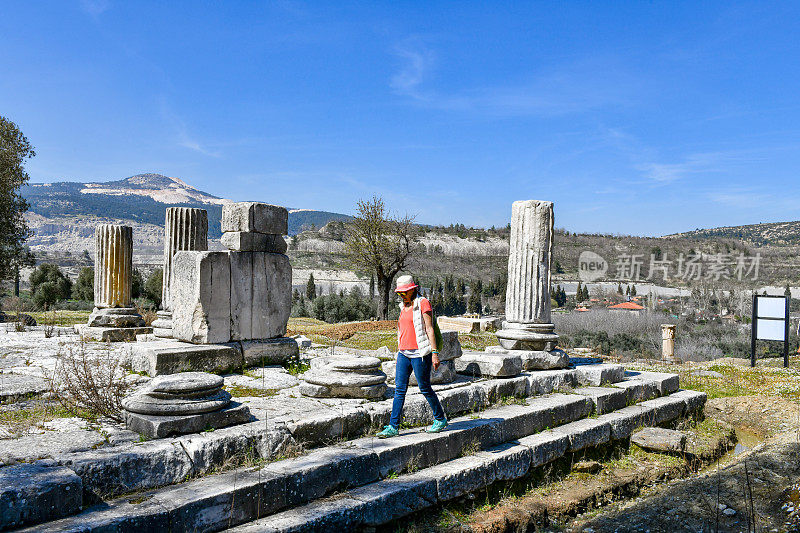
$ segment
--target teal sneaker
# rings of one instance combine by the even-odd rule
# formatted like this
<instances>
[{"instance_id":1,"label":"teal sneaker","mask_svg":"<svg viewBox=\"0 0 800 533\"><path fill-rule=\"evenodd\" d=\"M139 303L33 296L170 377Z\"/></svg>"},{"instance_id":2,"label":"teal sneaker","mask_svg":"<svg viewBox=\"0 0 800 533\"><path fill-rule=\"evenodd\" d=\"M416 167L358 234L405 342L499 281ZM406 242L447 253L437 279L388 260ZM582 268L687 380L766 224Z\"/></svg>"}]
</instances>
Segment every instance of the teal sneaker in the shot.
<instances>
[{"instance_id":1,"label":"teal sneaker","mask_svg":"<svg viewBox=\"0 0 800 533\"><path fill-rule=\"evenodd\" d=\"M448 424L448 422L446 419L441 421L435 420L432 425L428 428L426 430L427 433L436 433L440 432L446 428Z\"/></svg>"},{"instance_id":2,"label":"teal sneaker","mask_svg":"<svg viewBox=\"0 0 800 533\"><path fill-rule=\"evenodd\" d=\"M377 438L388 438L397 436L399 433L398 429L391 425L386 425L383 430L376 434Z\"/></svg>"}]
</instances>

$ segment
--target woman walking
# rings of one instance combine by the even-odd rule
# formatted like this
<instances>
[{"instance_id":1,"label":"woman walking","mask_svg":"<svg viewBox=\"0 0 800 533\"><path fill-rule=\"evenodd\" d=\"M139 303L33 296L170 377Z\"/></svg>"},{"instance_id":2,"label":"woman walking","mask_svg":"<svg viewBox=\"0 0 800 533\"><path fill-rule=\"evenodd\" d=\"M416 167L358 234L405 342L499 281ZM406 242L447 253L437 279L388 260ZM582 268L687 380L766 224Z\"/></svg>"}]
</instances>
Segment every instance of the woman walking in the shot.
<instances>
[{"instance_id":1,"label":"woman walking","mask_svg":"<svg viewBox=\"0 0 800 533\"><path fill-rule=\"evenodd\" d=\"M398 436L402 413L410 375L414 372L420 391L428 402L433 412L434 422L426 431L430 433L441 432L447 425L447 420L443 409L430 383L431 369L439 369L439 349L434 331L432 308L430 302L419 294L417 286L410 275L403 275L398 278L395 291L402 298L401 311L398 323L398 350L396 361L395 389L392 412L389 424L377 435L380 439Z\"/></svg>"}]
</instances>

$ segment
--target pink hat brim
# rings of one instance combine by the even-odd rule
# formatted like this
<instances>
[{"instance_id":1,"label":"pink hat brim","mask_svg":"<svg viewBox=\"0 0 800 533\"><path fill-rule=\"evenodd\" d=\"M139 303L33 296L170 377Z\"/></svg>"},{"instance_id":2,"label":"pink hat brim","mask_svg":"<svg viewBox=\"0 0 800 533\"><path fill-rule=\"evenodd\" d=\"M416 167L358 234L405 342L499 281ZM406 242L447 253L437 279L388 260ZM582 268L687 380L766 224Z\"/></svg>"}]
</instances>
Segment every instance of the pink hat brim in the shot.
<instances>
[{"instance_id":1,"label":"pink hat brim","mask_svg":"<svg viewBox=\"0 0 800 533\"><path fill-rule=\"evenodd\" d=\"M398 286L395 290L396 293L404 292L418 287L417 285L412 283L412 284L405 285L401 286Z\"/></svg>"}]
</instances>

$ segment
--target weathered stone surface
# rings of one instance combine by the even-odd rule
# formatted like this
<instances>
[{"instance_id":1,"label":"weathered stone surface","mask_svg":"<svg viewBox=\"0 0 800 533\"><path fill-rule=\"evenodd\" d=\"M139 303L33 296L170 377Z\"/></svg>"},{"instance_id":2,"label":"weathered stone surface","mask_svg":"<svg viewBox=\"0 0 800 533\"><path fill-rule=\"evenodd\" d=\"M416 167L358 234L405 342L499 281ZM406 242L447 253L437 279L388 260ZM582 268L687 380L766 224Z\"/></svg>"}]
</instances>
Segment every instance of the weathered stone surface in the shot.
<instances>
[{"instance_id":1,"label":"weathered stone surface","mask_svg":"<svg viewBox=\"0 0 800 533\"><path fill-rule=\"evenodd\" d=\"M512 442L496 446L485 451L480 451L474 455L485 459L493 466L495 471L493 477L499 481L508 481L518 479L526 475L531 466L532 456L531 448Z\"/></svg>"},{"instance_id":2,"label":"weathered stone surface","mask_svg":"<svg viewBox=\"0 0 800 533\"><path fill-rule=\"evenodd\" d=\"M554 332L554 324L543 324L539 323L523 324L511 322L503 322L503 328L497 331L496 335L501 346L506 349L513 350L544 351L550 351L554 349L558 337Z\"/></svg>"},{"instance_id":3,"label":"weathered stone surface","mask_svg":"<svg viewBox=\"0 0 800 533\"><path fill-rule=\"evenodd\" d=\"M164 398L163 395L153 396L147 393L139 393L125 398L122 403L123 408L132 413L144 414L158 416L174 416L206 413L221 410L230 404L231 398L230 394L222 390L217 390L210 394L205 391L202 397L197 398L177 396L172 398Z\"/></svg>"},{"instance_id":4,"label":"weathered stone surface","mask_svg":"<svg viewBox=\"0 0 800 533\"><path fill-rule=\"evenodd\" d=\"M282 235L258 233L252 232L225 232L220 239L222 245L230 250L237 251L257 251L283 254L287 251L288 247Z\"/></svg>"},{"instance_id":5,"label":"weathered stone surface","mask_svg":"<svg viewBox=\"0 0 800 533\"><path fill-rule=\"evenodd\" d=\"M660 428L648 427L642 429L631 436L631 442L646 450L658 452L679 453L684 451L686 443L686 436L683 432Z\"/></svg>"},{"instance_id":6,"label":"weathered stone surface","mask_svg":"<svg viewBox=\"0 0 800 533\"><path fill-rule=\"evenodd\" d=\"M482 456L466 456L429 468L427 474L432 478L436 479L437 497L440 502L445 502L486 487L495 481L495 469L493 463Z\"/></svg>"},{"instance_id":7,"label":"weathered stone surface","mask_svg":"<svg viewBox=\"0 0 800 533\"><path fill-rule=\"evenodd\" d=\"M442 337L442 345L439 349L439 357L440 361L449 361L462 356L463 352L459 339L457 331L441 331Z\"/></svg>"},{"instance_id":8,"label":"weathered stone surface","mask_svg":"<svg viewBox=\"0 0 800 533\"><path fill-rule=\"evenodd\" d=\"M95 308L91 314L87 322L90 327L145 327L145 320L139 314L135 308Z\"/></svg>"},{"instance_id":9,"label":"weathered stone surface","mask_svg":"<svg viewBox=\"0 0 800 533\"><path fill-rule=\"evenodd\" d=\"M42 393L50 390L50 383L46 380L39 377L26 375L7 373L0 373L0 404L7 402L11 402L25 397Z\"/></svg>"},{"instance_id":10,"label":"weathered stone surface","mask_svg":"<svg viewBox=\"0 0 800 533\"><path fill-rule=\"evenodd\" d=\"M510 377L519 375L522 371L522 360L518 355L508 354L492 354L484 352L475 352L469 351L463 353L462 357L455 359L456 371L460 374L472 376Z\"/></svg>"},{"instance_id":11,"label":"weathered stone surface","mask_svg":"<svg viewBox=\"0 0 800 533\"><path fill-rule=\"evenodd\" d=\"M625 390L627 395L627 404L632 404L637 403L655 398L659 396L659 391L655 383L635 378L625 378L621 381L610 385Z\"/></svg>"},{"instance_id":12,"label":"weathered stone surface","mask_svg":"<svg viewBox=\"0 0 800 533\"><path fill-rule=\"evenodd\" d=\"M679 386L679 377L677 374L656 372L634 371L625 371L625 377L633 379L637 379L651 383L656 387L660 395L668 395L678 390Z\"/></svg>"},{"instance_id":13,"label":"weathered stone surface","mask_svg":"<svg viewBox=\"0 0 800 533\"><path fill-rule=\"evenodd\" d=\"M314 397L372 398L370 399L382 398L386 390L386 375L381 369L380 360L374 357L358 357L332 356L319 358L312 360L312 368L301 376L303 382L300 387L301 394Z\"/></svg>"},{"instance_id":14,"label":"weathered stone surface","mask_svg":"<svg viewBox=\"0 0 800 533\"><path fill-rule=\"evenodd\" d=\"M555 428L553 431L558 434L566 435L569 439L569 451L574 452L582 450L586 448L598 446L607 442L610 440L610 424L607 422L599 419L586 419L580 420Z\"/></svg>"},{"instance_id":15,"label":"weathered stone surface","mask_svg":"<svg viewBox=\"0 0 800 533\"><path fill-rule=\"evenodd\" d=\"M222 387L224 383L224 379L220 376L204 372L186 372L175 375L159 376L149 382L149 387L152 391L177 394L205 391L212 389L218 389Z\"/></svg>"},{"instance_id":16,"label":"weathered stone surface","mask_svg":"<svg viewBox=\"0 0 800 533\"><path fill-rule=\"evenodd\" d=\"M577 385L577 372L573 369L556 370L531 372L527 377L529 384L529 395L533 396L536 395L548 394L562 389L566 387L573 387Z\"/></svg>"},{"instance_id":17,"label":"weathered stone surface","mask_svg":"<svg viewBox=\"0 0 800 533\"><path fill-rule=\"evenodd\" d=\"M310 348L312 344L312 340L307 337L303 335L297 335L293 337L300 348Z\"/></svg>"},{"instance_id":18,"label":"weathered stone surface","mask_svg":"<svg viewBox=\"0 0 800 533\"><path fill-rule=\"evenodd\" d=\"M272 339L259 340L251 341L242 341L241 343L245 366L260 366L282 364L299 356L298 342L294 339L290 337L279 337Z\"/></svg>"},{"instance_id":19,"label":"weathered stone surface","mask_svg":"<svg viewBox=\"0 0 800 533\"><path fill-rule=\"evenodd\" d=\"M605 363L593 365L581 365L576 368L578 380L579 384L594 386L602 386L619 382L624 378L625 370L622 365L614 364Z\"/></svg>"},{"instance_id":20,"label":"weathered stone surface","mask_svg":"<svg viewBox=\"0 0 800 533\"><path fill-rule=\"evenodd\" d=\"M548 463L564 455L569 447L569 439L567 435L561 433L557 433L552 430L548 430L519 439L518 442L531 450L531 468L535 468Z\"/></svg>"},{"instance_id":21,"label":"weathered stone surface","mask_svg":"<svg viewBox=\"0 0 800 533\"><path fill-rule=\"evenodd\" d=\"M685 406L684 409L683 416L695 416L702 415L707 398L707 394L703 392L688 390L679 390L670 395L670 398L675 399L679 399L683 401Z\"/></svg>"},{"instance_id":22,"label":"weathered stone surface","mask_svg":"<svg viewBox=\"0 0 800 533\"><path fill-rule=\"evenodd\" d=\"M74 327L76 333L84 338L104 342L131 342L136 341L137 335L151 334L153 330L149 327L133 327L129 328L107 327L92 327L85 324L76 324Z\"/></svg>"},{"instance_id":23,"label":"weathered stone surface","mask_svg":"<svg viewBox=\"0 0 800 533\"><path fill-rule=\"evenodd\" d=\"M94 298L95 306L99 308L110 308L114 307L131 308L132 270L132 250L133 244L132 227L109 224L99 224L96 229L95 269L94 274Z\"/></svg>"},{"instance_id":24,"label":"weathered stone surface","mask_svg":"<svg viewBox=\"0 0 800 533\"><path fill-rule=\"evenodd\" d=\"M588 397L593 401L595 408L595 413L599 415L618 410L625 407L627 403L627 395L626 391L614 388L604 387L582 387L574 390L575 394L583 395Z\"/></svg>"},{"instance_id":25,"label":"weathered stone surface","mask_svg":"<svg viewBox=\"0 0 800 533\"><path fill-rule=\"evenodd\" d=\"M223 343L231 341L231 262L229 252L209 252L181 251L174 254L173 263L172 301L173 311L173 334L176 339L194 343Z\"/></svg>"},{"instance_id":26,"label":"weathered stone surface","mask_svg":"<svg viewBox=\"0 0 800 533\"><path fill-rule=\"evenodd\" d=\"M166 209L165 221L162 287L162 307L169 312L172 308L172 293L171 289L173 278L173 264L174 254L179 251L208 251L208 220L207 211L199 208L179 207L171 207ZM171 329L171 325L162 324L153 326L162 329Z\"/></svg>"},{"instance_id":27,"label":"weathered stone surface","mask_svg":"<svg viewBox=\"0 0 800 533\"><path fill-rule=\"evenodd\" d=\"M234 340L258 340L285 336L286 326L291 310L291 268L287 255L259 252L230 252L231 283L230 310L230 337Z\"/></svg>"},{"instance_id":28,"label":"weathered stone surface","mask_svg":"<svg viewBox=\"0 0 800 533\"><path fill-rule=\"evenodd\" d=\"M252 202L237 202L223 205L222 212L221 227L223 233L232 232L254 232L268 234L286 235L288 231L288 212L286 208L274 205Z\"/></svg>"},{"instance_id":29,"label":"weathered stone surface","mask_svg":"<svg viewBox=\"0 0 800 533\"><path fill-rule=\"evenodd\" d=\"M244 362L239 343L219 344L204 344L200 345L174 340L160 340L152 342L141 343L131 346L130 363L132 370L154 376L191 371L216 372L228 372L241 369Z\"/></svg>"},{"instance_id":30,"label":"weathered stone surface","mask_svg":"<svg viewBox=\"0 0 800 533\"><path fill-rule=\"evenodd\" d=\"M640 405L647 408L652 408L652 419L648 421L648 425L661 425L675 420L681 416L686 408L686 404L682 397L673 397L672 395L642 402Z\"/></svg>"},{"instance_id":31,"label":"weathered stone surface","mask_svg":"<svg viewBox=\"0 0 800 533\"><path fill-rule=\"evenodd\" d=\"M0 529L5 529L52 520L77 513L81 509L83 487L81 478L68 468L56 466L42 466L34 464L22 464L0 468Z\"/></svg>"},{"instance_id":32,"label":"weathered stone surface","mask_svg":"<svg viewBox=\"0 0 800 533\"><path fill-rule=\"evenodd\" d=\"M210 429L216 429L247 422L252 419L248 406L229 401L227 407L214 411L187 415L167 416L148 415L130 412L126 413L126 425L128 429L144 435L149 438L162 438L172 435L177 435L191 433L196 433Z\"/></svg>"},{"instance_id":33,"label":"weathered stone surface","mask_svg":"<svg viewBox=\"0 0 800 533\"><path fill-rule=\"evenodd\" d=\"M433 367L430 374L431 384L441 384L450 383L454 381L456 377L455 364L451 359L446 361L442 361L438 369L434 370ZM382 370L387 376L387 382L391 384L395 384L396 365L396 361L387 361L382 363ZM414 386L419 386L416 377L413 372L409 378L409 385Z\"/></svg>"},{"instance_id":34,"label":"weathered stone surface","mask_svg":"<svg viewBox=\"0 0 800 533\"><path fill-rule=\"evenodd\" d=\"M520 356L522 360L523 370L547 370L568 368L569 364L569 358L565 352L561 350L554 350L548 351L538 350L508 350L499 346L491 346L486 348L486 353L508 353Z\"/></svg>"},{"instance_id":35,"label":"weathered stone surface","mask_svg":"<svg viewBox=\"0 0 800 533\"><path fill-rule=\"evenodd\" d=\"M653 417L653 409L637 405L633 405L601 416L597 419L610 424L611 438L615 440L621 440L629 438L632 433L637 429L645 425L651 421Z\"/></svg>"}]
</instances>

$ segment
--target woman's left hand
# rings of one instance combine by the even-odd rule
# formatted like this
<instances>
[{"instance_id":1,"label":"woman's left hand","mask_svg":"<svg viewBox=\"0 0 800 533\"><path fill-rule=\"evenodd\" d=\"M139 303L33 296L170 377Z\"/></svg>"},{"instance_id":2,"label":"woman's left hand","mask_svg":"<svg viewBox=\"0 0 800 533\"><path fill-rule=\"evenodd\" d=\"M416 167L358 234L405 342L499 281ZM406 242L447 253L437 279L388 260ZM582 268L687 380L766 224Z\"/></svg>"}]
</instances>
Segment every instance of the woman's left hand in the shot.
<instances>
[{"instance_id":1,"label":"woman's left hand","mask_svg":"<svg viewBox=\"0 0 800 533\"><path fill-rule=\"evenodd\" d=\"M440 362L439 358L437 354L433 354L432 357L432 365L434 370L438 370L439 366L440 366Z\"/></svg>"}]
</instances>

